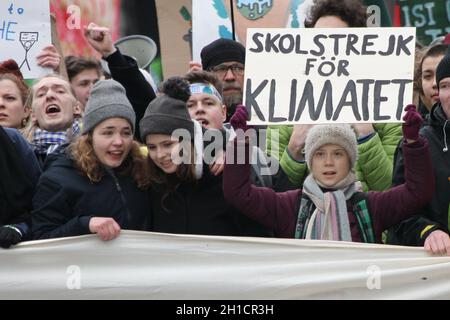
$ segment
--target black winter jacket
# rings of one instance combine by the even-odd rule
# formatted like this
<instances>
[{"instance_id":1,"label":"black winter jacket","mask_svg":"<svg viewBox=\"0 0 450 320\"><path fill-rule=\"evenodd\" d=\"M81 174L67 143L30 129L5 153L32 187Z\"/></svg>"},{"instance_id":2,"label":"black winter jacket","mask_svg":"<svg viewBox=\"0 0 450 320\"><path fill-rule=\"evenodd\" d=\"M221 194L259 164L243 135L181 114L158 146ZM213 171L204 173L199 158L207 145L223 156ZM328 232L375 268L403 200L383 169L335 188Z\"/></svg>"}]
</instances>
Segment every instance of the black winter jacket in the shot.
<instances>
[{"instance_id":1,"label":"black winter jacket","mask_svg":"<svg viewBox=\"0 0 450 320\"><path fill-rule=\"evenodd\" d=\"M89 222L91 217L112 217L124 229L142 230L146 229L147 218L150 210L148 191L140 191L131 177L122 175L107 171L101 181L97 183L93 183L83 174L75 168L73 160L62 157L51 163L40 179L33 200L32 223L33 239L42 239L75 236L89 234Z\"/></svg>"},{"instance_id":2,"label":"black winter jacket","mask_svg":"<svg viewBox=\"0 0 450 320\"><path fill-rule=\"evenodd\" d=\"M430 233L438 229L448 232L450 193L450 150L448 150L450 141L450 122L445 114L441 104L438 103L432 108L428 124L421 129L420 134L428 140L432 159L435 182L435 193L431 202L423 208L417 212L415 216L402 222L389 230L388 237L388 243L392 244L418 246L423 246L426 239ZM397 148L396 154L394 160L393 184L396 185L403 183L404 179L403 172L403 156L401 148Z\"/></svg>"},{"instance_id":3,"label":"black winter jacket","mask_svg":"<svg viewBox=\"0 0 450 320\"><path fill-rule=\"evenodd\" d=\"M272 236L272 231L253 220L245 216L225 201L222 189L222 175L216 176L212 175L205 165L203 177L194 183L186 183L182 184L164 200L164 191L157 187L151 191L152 205L152 218L148 231L185 234L219 235L228 236L248 236L263 237Z\"/></svg>"}]
</instances>

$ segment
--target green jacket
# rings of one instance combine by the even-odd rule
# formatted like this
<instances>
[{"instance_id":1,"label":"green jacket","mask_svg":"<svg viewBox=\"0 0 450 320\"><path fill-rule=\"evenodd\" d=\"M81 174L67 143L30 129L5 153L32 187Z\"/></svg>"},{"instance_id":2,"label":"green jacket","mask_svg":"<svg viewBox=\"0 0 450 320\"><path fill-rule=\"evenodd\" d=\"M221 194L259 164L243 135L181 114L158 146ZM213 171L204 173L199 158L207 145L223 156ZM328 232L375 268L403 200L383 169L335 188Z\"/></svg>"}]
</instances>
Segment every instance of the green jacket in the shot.
<instances>
[{"instance_id":1,"label":"green jacket","mask_svg":"<svg viewBox=\"0 0 450 320\"><path fill-rule=\"evenodd\" d=\"M378 124L374 124L375 134L367 140L362 140L358 141L358 149L359 157L355 169L359 180L361 181L364 191L372 190L377 191L383 191L391 187L392 182L393 160L394 154L397 146L402 137L402 129L401 124ZM267 154L278 159L282 168L288 176L290 181L300 188L308 173L306 162L302 161L298 162L291 157L287 151L287 147L293 128L292 126L269 126L267 133ZM279 139L278 148L276 142L277 138L276 133L277 128L279 131Z\"/></svg>"}]
</instances>

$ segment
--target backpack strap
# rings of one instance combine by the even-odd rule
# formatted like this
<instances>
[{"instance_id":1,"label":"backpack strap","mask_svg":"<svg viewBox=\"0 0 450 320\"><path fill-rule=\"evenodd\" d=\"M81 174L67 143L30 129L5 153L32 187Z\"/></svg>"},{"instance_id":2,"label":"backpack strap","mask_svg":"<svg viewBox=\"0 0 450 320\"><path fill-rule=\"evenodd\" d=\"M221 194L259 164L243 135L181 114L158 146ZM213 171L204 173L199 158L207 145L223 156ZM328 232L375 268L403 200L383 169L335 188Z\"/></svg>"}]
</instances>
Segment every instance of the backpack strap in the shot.
<instances>
[{"instance_id":1,"label":"backpack strap","mask_svg":"<svg viewBox=\"0 0 450 320\"><path fill-rule=\"evenodd\" d=\"M375 235L372 222L372 219L368 209L367 200L367 193L361 192L357 192L352 196L351 201L353 209L352 211L356 218L358 224L358 228L360 232L363 243L375 243L376 241Z\"/></svg>"}]
</instances>

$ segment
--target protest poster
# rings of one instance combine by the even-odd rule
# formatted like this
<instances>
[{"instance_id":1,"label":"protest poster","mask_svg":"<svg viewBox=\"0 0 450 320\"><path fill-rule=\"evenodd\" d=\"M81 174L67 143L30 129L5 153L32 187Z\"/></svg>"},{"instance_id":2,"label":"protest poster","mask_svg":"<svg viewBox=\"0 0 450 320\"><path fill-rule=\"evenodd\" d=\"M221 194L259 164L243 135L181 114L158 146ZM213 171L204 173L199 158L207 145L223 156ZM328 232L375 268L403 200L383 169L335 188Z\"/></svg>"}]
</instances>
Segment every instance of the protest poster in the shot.
<instances>
[{"instance_id":1,"label":"protest poster","mask_svg":"<svg viewBox=\"0 0 450 320\"><path fill-rule=\"evenodd\" d=\"M40 53L43 48L51 44L51 28L50 19L49 0L35 0L31 1L25 0L0 1L0 62L9 59L13 59L17 62L24 77L28 79L33 78L37 78L49 72L48 70L37 66L36 56Z\"/></svg>"},{"instance_id":2,"label":"protest poster","mask_svg":"<svg viewBox=\"0 0 450 320\"><path fill-rule=\"evenodd\" d=\"M443 36L450 33L450 0L400 0L399 3L400 8L402 25L416 27L417 29L417 40L423 45L427 45L438 37Z\"/></svg>"},{"instance_id":3,"label":"protest poster","mask_svg":"<svg viewBox=\"0 0 450 320\"><path fill-rule=\"evenodd\" d=\"M189 63L192 59L191 49L192 29L191 31L192 21L191 12L192 4L192 0L155 0L158 22L160 44L162 65L163 78L167 78L185 73L189 67Z\"/></svg>"},{"instance_id":4,"label":"protest poster","mask_svg":"<svg viewBox=\"0 0 450 320\"><path fill-rule=\"evenodd\" d=\"M110 30L113 41L120 39L121 17L121 0L50 0L50 11L56 16L56 26L63 53L66 57L70 55L88 57L95 57L100 59L100 55L90 46L84 36L83 26L88 26L92 21L98 25L108 27Z\"/></svg>"},{"instance_id":5,"label":"protest poster","mask_svg":"<svg viewBox=\"0 0 450 320\"><path fill-rule=\"evenodd\" d=\"M307 12L312 4L313 0L274 1L276 0L241 0L237 1L221 0L192 0L193 56L193 61L200 61L200 53L202 48L218 38L222 38L233 39L233 28L231 22L231 16L233 12L235 38L245 46L246 42L247 28L265 28L288 27L295 28L304 27L304 22ZM233 11L231 11L231 1L233 4Z\"/></svg>"},{"instance_id":6,"label":"protest poster","mask_svg":"<svg viewBox=\"0 0 450 320\"><path fill-rule=\"evenodd\" d=\"M345 28L339 29L302 28L298 29L250 29L247 38L244 101L251 117L251 125L310 123L354 123L358 122L375 123L401 122L404 106L412 102L415 43L415 28Z\"/></svg>"}]
</instances>

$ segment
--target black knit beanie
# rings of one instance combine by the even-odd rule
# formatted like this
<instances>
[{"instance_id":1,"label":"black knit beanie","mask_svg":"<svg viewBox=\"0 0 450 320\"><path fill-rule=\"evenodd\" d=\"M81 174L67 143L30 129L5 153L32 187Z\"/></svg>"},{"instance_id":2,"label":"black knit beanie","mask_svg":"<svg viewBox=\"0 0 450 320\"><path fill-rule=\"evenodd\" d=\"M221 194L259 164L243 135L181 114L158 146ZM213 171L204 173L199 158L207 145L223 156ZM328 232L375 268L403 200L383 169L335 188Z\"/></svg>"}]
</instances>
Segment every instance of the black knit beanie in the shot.
<instances>
[{"instance_id":1,"label":"black knit beanie","mask_svg":"<svg viewBox=\"0 0 450 320\"><path fill-rule=\"evenodd\" d=\"M235 61L240 63L245 64L245 47L238 42L228 39L221 38L214 41L202 49L201 54L202 65L203 69L207 71L211 68L216 66L222 63L227 62Z\"/></svg>"},{"instance_id":2,"label":"black knit beanie","mask_svg":"<svg viewBox=\"0 0 450 320\"><path fill-rule=\"evenodd\" d=\"M186 129L190 134L192 139L194 139L194 124L190 117L187 108L186 103L180 100L165 95L161 95L154 99L148 106L144 115L144 116L140 122L140 130L141 138L144 143L148 134L163 134L172 135L173 131L177 129Z\"/></svg>"},{"instance_id":3,"label":"black knit beanie","mask_svg":"<svg viewBox=\"0 0 450 320\"><path fill-rule=\"evenodd\" d=\"M436 70L436 82L439 89L439 84L442 79L450 77L450 46L449 46L446 54L443 58L439 63Z\"/></svg>"}]
</instances>

